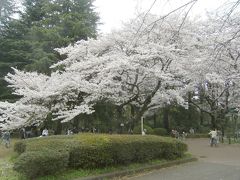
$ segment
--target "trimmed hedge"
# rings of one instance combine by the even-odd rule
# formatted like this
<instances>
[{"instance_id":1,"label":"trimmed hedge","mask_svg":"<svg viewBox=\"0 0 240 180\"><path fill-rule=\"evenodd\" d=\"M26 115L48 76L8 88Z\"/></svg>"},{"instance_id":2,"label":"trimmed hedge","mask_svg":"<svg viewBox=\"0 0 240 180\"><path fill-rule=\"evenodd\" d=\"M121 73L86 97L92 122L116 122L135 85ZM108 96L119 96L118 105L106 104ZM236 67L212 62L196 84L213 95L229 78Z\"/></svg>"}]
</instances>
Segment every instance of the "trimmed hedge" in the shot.
<instances>
[{"instance_id":1,"label":"trimmed hedge","mask_svg":"<svg viewBox=\"0 0 240 180\"><path fill-rule=\"evenodd\" d=\"M22 141L16 144L14 148L20 155L14 167L17 171L25 174L30 177L30 178L48 174L52 174L67 167L72 168L93 168L109 166L111 165L128 164L132 162L144 162L155 159L174 159L182 156L187 150L187 145L175 139L150 135L146 136L132 135L116 135L80 134L82 135L64 136L56 136L31 139Z\"/></svg>"},{"instance_id":2,"label":"trimmed hedge","mask_svg":"<svg viewBox=\"0 0 240 180\"><path fill-rule=\"evenodd\" d=\"M26 152L20 155L14 165L14 170L24 174L31 179L33 179L37 177L42 176L49 174L53 174L64 169L68 167L69 154L66 152L60 152L47 149L43 148L42 151L32 151Z\"/></svg>"}]
</instances>

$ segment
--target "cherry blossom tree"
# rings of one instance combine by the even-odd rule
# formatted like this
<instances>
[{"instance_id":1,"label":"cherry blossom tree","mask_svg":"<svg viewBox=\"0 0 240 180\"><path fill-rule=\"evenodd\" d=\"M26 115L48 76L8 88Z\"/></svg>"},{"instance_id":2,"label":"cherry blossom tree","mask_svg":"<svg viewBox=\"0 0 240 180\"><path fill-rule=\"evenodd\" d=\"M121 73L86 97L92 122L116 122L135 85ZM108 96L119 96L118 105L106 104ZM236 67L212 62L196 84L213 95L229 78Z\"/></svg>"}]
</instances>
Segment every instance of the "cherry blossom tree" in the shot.
<instances>
[{"instance_id":1,"label":"cherry blossom tree","mask_svg":"<svg viewBox=\"0 0 240 180\"><path fill-rule=\"evenodd\" d=\"M184 105L183 93L185 86L185 64L192 60L198 51L195 47L197 41L197 37L194 33L194 25L189 21L181 30L173 28L181 26L176 17L152 24L150 27L148 23L155 20L153 15L142 24L142 17L127 24L123 30L115 32L107 36L102 37L97 40L91 39L87 41L80 41L76 45L57 50L62 54L67 54L68 58L52 66L54 67L61 66L65 66L65 73L74 74L78 74L83 80L97 85L98 90L92 95L97 96L101 99L105 99L112 102L121 108L127 105L132 104L138 108L138 112L134 118L138 121L144 113L150 109L164 106L164 104L169 104L173 101L177 101L180 104ZM138 33L140 24L145 31Z\"/></svg>"},{"instance_id":2,"label":"cherry blossom tree","mask_svg":"<svg viewBox=\"0 0 240 180\"><path fill-rule=\"evenodd\" d=\"M195 25L191 22L186 20L184 26L178 20L176 16L171 17L158 21L154 21L158 18L152 15L147 17L139 17L125 25L123 29L101 37L78 42L65 48L57 49L59 53L67 55L66 59L52 66L52 68L56 68L61 67L62 71L58 70L49 76L32 72L25 72L14 69L15 73L7 75L6 80L14 90L15 94L22 96L19 102L28 105L35 105L43 107L54 114L56 120L68 121L82 113L91 113L94 111L93 106L98 100L105 100L117 105L120 109L127 105L134 105L138 110L134 119L138 121L142 115L151 109L161 107L174 101L182 105L186 105L183 97L185 90L187 69L184 67L197 57L198 51L196 45L198 41L195 31ZM144 30L139 33L139 26ZM181 31L178 30L181 25Z\"/></svg>"},{"instance_id":3,"label":"cherry blossom tree","mask_svg":"<svg viewBox=\"0 0 240 180\"><path fill-rule=\"evenodd\" d=\"M41 123L43 118L44 119L47 116L48 110L40 106L34 105L29 105L23 104L19 102L13 103L4 102L0 102L0 128L3 129L16 129L21 127L25 125L37 125Z\"/></svg>"},{"instance_id":4,"label":"cherry blossom tree","mask_svg":"<svg viewBox=\"0 0 240 180\"><path fill-rule=\"evenodd\" d=\"M213 127L225 126L225 117L229 110L233 108L238 108L240 100L239 97L239 66L239 56L240 58L239 49L239 41L238 32L239 20L238 16L229 17L228 22L216 15L211 18L202 26L203 28L200 32L205 39L201 39L203 45L199 47L203 53L198 66L192 67L191 80L191 86L195 87L195 91L199 93L199 99L196 101L190 101L197 107L202 111L210 115L211 119L211 123Z\"/></svg>"}]
</instances>

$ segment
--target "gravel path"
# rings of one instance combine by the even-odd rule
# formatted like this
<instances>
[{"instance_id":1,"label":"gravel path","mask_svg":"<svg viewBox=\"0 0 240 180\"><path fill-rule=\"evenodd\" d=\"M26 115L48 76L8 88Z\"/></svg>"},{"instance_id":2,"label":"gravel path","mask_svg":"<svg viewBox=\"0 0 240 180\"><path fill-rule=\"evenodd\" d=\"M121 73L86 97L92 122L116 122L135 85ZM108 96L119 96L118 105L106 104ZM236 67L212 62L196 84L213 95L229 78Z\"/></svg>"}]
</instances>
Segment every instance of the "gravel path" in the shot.
<instances>
[{"instance_id":1,"label":"gravel path","mask_svg":"<svg viewBox=\"0 0 240 180\"><path fill-rule=\"evenodd\" d=\"M226 145L221 144L217 147L210 147L208 139L188 139L185 141L189 147L189 152L198 158L199 160L198 162L194 162L172 167L136 175L133 177L129 177L125 179L138 180L240 180L240 145Z\"/></svg>"}]
</instances>

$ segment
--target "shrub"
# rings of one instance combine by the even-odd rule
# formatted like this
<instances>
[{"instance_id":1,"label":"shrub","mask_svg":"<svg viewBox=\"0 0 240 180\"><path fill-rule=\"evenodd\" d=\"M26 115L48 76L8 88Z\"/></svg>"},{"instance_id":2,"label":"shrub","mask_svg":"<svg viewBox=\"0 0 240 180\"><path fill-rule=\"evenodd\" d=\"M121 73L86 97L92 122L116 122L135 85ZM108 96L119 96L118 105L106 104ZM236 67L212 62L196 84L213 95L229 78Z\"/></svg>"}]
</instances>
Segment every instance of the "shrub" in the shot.
<instances>
[{"instance_id":1,"label":"shrub","mask_svg":"<svg viewBox=\"0 0 240 180\"><path fill-rule=\"evenodd\" d=\"M42 176L44 175L53 174L64 169L68 166L68 161L69 157L68 153L49 150L45 148L40 151L31 151L23 153L19 156L15 164L14 165L14 170L24 174L28 177L32 179L36 177Z\"/></svg>"},{"instance_id":2,"label":"shrub","mask_svg":"<svg viewBox=\"0 0 240 180\"><path fill-rule=\"evenodd\" d=\"M18 153L19 154L23 153L24 151L25 153L26 147L26 143L22 140L23 141L16 142L14 146L14 151Z\"/></svg>"},{"instance_id":3,"label":"shrub","mask_svg":"<svg viewBox=\"0 0 240 180\"><path fill-rule=\"evenodd\" d=\"M154 159L173 159L182 156L186 152L187 148L186 144L178 141L171 138L162 138L155 136L148 136L128 135L124 135L120 136L116 135L109 136L109 135L102 136L97 136L89 138L93 140L88 140L88 142L93 141L90 143L83 143L79 146L71 150L69 162L71 167L91 168L102 167L110 165L119 164L127 164L133 162L145 162Z\"/></svg>"},{"instance_id":4,"label":"shrub","mask_svg":"<svg viewBox=\"0 0 240 180\"><path fill-rule=\"evenodd\" d=\"M153 130L153 134L155 135L164 136L168 135L168 133L166 129L162 128L156 128L154 129Z\"/></svg>"},{"instance_id":5,"label":"shrub","mask_svg":"<svg viewBox=\"0 0 240 180\"><path fill-rule=\"evenodd\" d=\"M66 136L39 138L28 140L24 140L22 144L18 144L15 148L17 151L22 153L17 160L14 167L17 171L25 174L32 178L46 174L51 174L63 169L67 166L71 168L94 168L103 167L111 165L128 164L132 162L145 162L154 159L173 159L181 156L186 152L187 148L186 144L171 138L149 135L145 136L133 135L116 135L82 134L80 135L75 135L67 137Z\"/></svg>"},{"instance_id":6,"label":"shrub","mask_svg":"<svg viewBox=\"0 0 240 180\"><path fill-rule=\"evenodd\" d=\"M79 168L93 168L104 167L113 164L113 157L110 151L108 150L110 150L107 146L103 146L93 145L94 146L88 145L83 146L75 147L75 148L71 150L70 154L69 163L70 167Z\"/></svg>"},{"instance_id":7,"label":"shrub","mask_svg":"<svg viewBox=\"0 0 240 180\"><path fill-rule=\"evenodd\" d=\"M149 126L145 125L144 124L143 129L146 129L146 134L153 134L153 129ZM135 126L133 130L133 133L136 134L141 134L141 125L137 125L139 126Z\"/></svg>"},{"instance_id":8,"label":"shrub","mask_svg":"<svg viewBox=\"0 0 240 180\"><path fill-rule=\"evenodd\" d=\"M134 141L131 140L131 138L127 140L127 136L124 136L120 138L118 137L113 137L115 138L111 140L111 151L113 156L114 162L114 164L127 164L131 162L135 162L136 160L135 156L136 154L136 147Z\"/></svg>"},{"instance_id":9,"label":"shrub","mask_svg":"<svg viewBox=\"0 0 240 180\"><path fill-rule=\"evenodd\" d=\"M54 136L37 138L33 138L27 139L17 142L14 146L14 151L20 154L26 151L38 151L42 149L44 147L50 150L56 150L54 149L65 151L63 150L67 151L73 147L74 147L76 143L74 139L70 137L66 136L61 136Z\"/></svg>"}]
</instances>

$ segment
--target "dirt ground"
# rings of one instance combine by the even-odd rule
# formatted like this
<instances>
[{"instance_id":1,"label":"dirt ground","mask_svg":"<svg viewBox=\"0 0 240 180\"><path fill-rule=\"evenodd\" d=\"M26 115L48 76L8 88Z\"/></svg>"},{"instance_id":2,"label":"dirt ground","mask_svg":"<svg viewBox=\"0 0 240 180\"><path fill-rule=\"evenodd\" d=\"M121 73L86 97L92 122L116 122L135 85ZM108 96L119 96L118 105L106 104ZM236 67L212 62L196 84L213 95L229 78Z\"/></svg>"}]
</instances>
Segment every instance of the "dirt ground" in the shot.
<instances>
[{"instance_id":1,"label":"dirt ground","mask_svg":"<svg viewBox=\"0 0 240 180\"><path fill-rule=\"evenodd\" d=\"M210 147L209 143L209 139L203 138L199 138L201 139L188 139L185 141L188 145L189 149L189 152L195 156L199 159L199 161L209 162L222 164L229 165L235 165L240 166L240 144L230 144L232 145L226 144L221 144L221 143L216 147Z\"/></svg>"}]
</instances>

